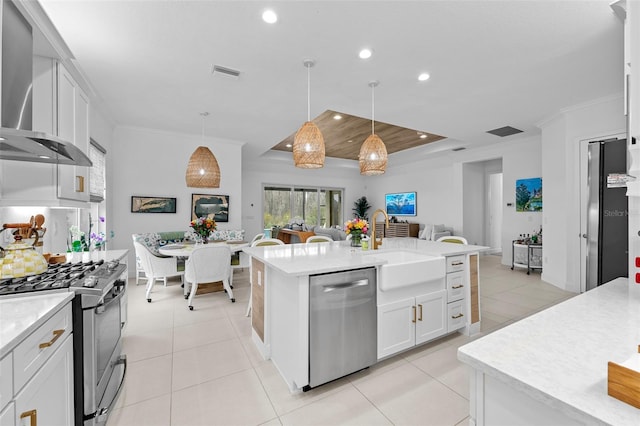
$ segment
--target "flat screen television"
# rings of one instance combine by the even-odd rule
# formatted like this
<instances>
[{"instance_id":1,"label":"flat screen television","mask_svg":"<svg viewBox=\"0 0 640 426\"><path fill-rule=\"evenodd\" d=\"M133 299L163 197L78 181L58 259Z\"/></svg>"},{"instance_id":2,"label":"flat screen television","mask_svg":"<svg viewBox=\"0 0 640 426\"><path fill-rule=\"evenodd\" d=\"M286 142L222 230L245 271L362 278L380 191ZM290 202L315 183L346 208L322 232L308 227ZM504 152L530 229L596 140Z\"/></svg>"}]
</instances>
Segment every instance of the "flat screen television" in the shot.
<instances>
[{"instance_id":1,"label":"flat screen television","mask_svg":"<svg viewBox=\"0 0 640 426\"><path fill-rule=\"evenodd\" d=\"M416 216L416 192L402 192L398 193L385 194L385 206L387 215L392 216Z\"/></svg>"}]
</instances>

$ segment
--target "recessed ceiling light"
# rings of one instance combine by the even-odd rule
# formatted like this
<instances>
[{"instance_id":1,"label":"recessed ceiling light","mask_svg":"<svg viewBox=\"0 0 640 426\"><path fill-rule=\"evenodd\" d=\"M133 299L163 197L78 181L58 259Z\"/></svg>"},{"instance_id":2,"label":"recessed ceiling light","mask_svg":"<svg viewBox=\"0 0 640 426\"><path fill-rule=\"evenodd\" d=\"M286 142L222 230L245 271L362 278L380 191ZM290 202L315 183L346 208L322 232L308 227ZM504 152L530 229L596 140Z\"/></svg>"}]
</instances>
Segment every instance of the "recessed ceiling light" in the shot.
<instances>
[{"instance_id":1,"label":"recessed ceiling light","mask_svg":"<svg viewBox=\"0 0 640 426\"><path fill-rule=\"evenodd\" d=\"M428 136L428 135L423 133L423 134L420 135L420 138L423 139L427 138Z\"/></svg>"},{"instance_id":2,"label":"recessed ceiling light","mask_svg":"<svg viewBox=\"0 0 640 426\"><path fill-rule=\"evenodd\" d=\"M425 81L429 79L430 77L431 76L427 73L422 73L418 76L418 80L421 81Z\"/></svg>"},{"instance_id":3,"label":"recessed ceiling light","mask_svg":"<svg viewBox=\"0 0 640 426\"><path fill-rule=\"evenodd\" d=\"M350 143L353 143L353 140L351 139L346 142Z\"/></svg>"},{"instance_id":4,"label":"recessed ceiling light","mask_svg":"<svg viewBox=\"0 0 640 426\"><path fill-rule=\"evenodd\" d=\"M339 114L335 114L333 117L334 120L338 120L342 119L342 116Z\"/></svg>"},{"instance_id":5,"label":"recessed ceiling light","mask_svg":"<svg viewBox=\"0 0 640 426\"><path fill-rule=\"evenodd\" d=\"M267 23L272 24L276 22L278 18L276 13L272 10L268 9L263 12L262 17L263 21Z\"/></svg>"},{"instance_id":6,"label":"recessed ceiling light","mask_svg":"<svg viewBox=\"0 0 640 426\"><path fill-rule=\"evenodd\" d=\"M286 144L287 149L288 148L291 148L292 146L292 144L288 143L290 144Z\"/></svg>"},{"instance_id":7,"label":"recessed ceiling light","mask_svg":"<svg viewBox=\"0 0 640 426\"><path fill-rule=\"evenodd\" d=\"M362 59L367 59L371 57L372 55L372 50L367 48L363 48L359 53L359 57Z\"/></svg>"}]
</instances>

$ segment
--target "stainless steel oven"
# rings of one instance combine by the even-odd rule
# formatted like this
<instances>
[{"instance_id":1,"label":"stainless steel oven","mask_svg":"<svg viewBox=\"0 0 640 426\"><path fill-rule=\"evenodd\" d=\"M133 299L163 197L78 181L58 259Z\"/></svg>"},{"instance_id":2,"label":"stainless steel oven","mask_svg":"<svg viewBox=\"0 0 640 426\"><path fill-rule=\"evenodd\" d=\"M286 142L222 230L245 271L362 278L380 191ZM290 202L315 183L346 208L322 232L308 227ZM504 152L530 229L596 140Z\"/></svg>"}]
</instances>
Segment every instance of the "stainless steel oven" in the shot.
<instances>
[{"instance_id":1,"label":"stainless steel oven","mask_svg":"<svg viewBox=\"0 0 640 426\"><path fill-rule=\"evenodd\" d=\"M104 425L123 383L126 370L126 356L122 354L121 331L124 324L124 316L120 306L125 306L126 294L127 266L116 261L108 262L101 260L96 262L72 263L52 265L42 274L18 278L0 279L0 297L25 296L43 291L74 291L75 296L72 302L73 318L74 382L74 414L76 426L89 426Z\"/></svg>"},{"instance_id":2,"label":"stainless steel oven","mask_svg":"<svg viewBox=\"0 0 640 426\"><path fill-rule=\"evenodd\" d=\"M126 285L124 280L116 280L111 288L106 291L103 297L97 300L87 295L81 295L82 307L82 338L83 402L84 408L82 416L84 425L100 425L104 424L113 405L123 382L126 370L126 356L122 354L121 339L122 316L121 311L121 300L125 294Z\"/></svg>"}]
</instances>

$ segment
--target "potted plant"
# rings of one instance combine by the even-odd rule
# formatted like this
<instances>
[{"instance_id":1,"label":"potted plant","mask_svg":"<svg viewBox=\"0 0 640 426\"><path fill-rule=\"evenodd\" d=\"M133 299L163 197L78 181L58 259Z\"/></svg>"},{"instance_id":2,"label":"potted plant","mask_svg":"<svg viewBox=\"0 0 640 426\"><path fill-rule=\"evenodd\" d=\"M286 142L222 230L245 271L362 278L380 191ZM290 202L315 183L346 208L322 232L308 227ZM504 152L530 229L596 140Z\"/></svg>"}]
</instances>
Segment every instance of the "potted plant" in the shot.
<instances>
[{"instance_id":1,"label":"potted plant","mask_svg":"<svg viewBox=\"0 0 640 426\"><path fill-rule=\"evenodd\" d=\"M354 207L352 210L356 218L365 219L363 220L368 220L367 212L371 207L368 202L366 196L363 196L354 202Z\"/></svg>"}]
</instances>

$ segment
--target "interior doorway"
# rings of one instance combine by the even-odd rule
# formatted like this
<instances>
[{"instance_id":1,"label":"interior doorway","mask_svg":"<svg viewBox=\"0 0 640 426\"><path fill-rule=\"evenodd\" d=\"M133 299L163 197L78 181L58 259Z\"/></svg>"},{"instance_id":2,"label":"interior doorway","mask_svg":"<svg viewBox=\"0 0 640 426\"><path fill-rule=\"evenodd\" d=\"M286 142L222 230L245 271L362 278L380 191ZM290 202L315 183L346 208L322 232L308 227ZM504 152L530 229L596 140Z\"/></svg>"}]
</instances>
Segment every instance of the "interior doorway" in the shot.
<instances>
[{"instance_id":1,"label":"interior doorway","mask_svg":"<svg viewBox=\"0 0 640 426\"><path fill-rule=\"evenodd\" d=\"M489 236L488 240L488 244L493 254L497 254L502 252L502 234L503 212L502 206L503 194L503 172L498 173L493 173L489 174L488 193L487 214L488 222L487 226L488 230L487 235Z\"/></svg>"},{"instance_id":2,"label":"interior doorway","mask_svg":"<svg viewBox=\"0 0 640 426\"><path fill-rule=\"evenodd\" d=\"M502 249L502 224L503 220L502 211L502 158L466 163L462 164L463 176L463 235L469 243L491 247L490 253L500 253Z\"/></svg>"}]
</instances>

